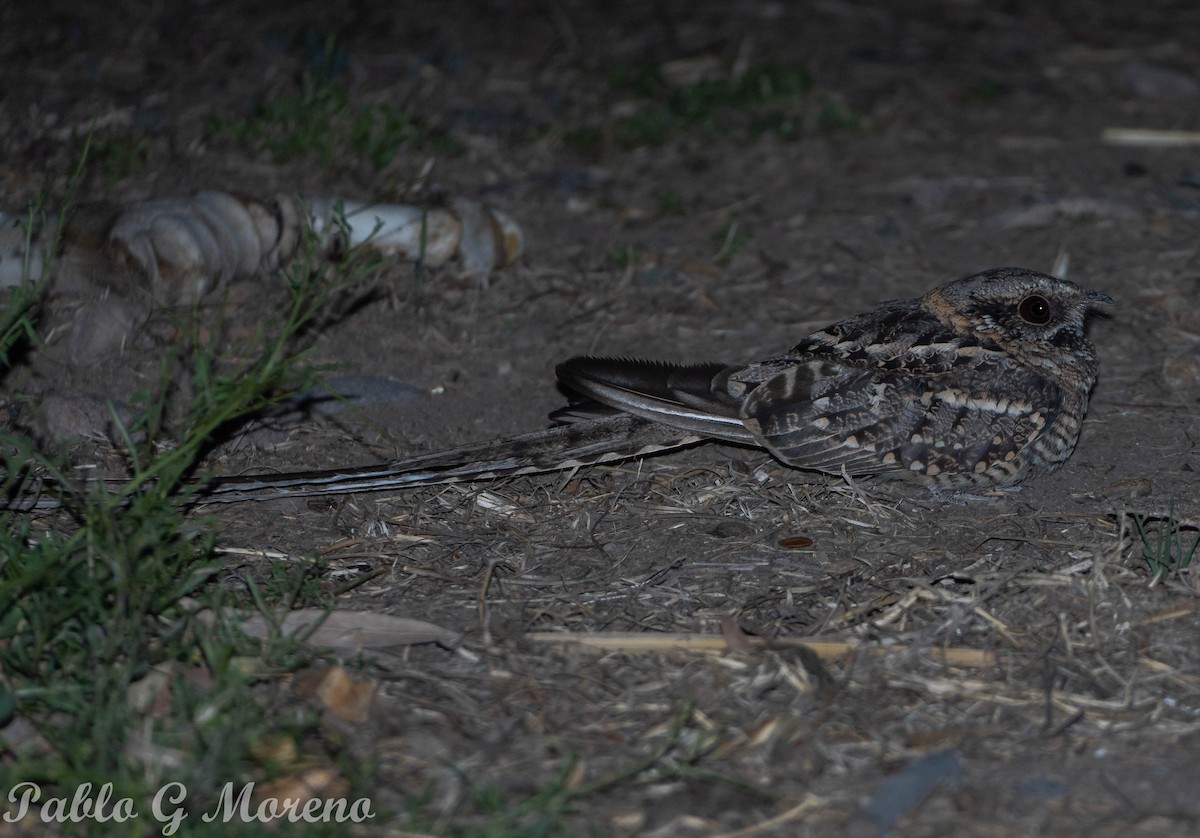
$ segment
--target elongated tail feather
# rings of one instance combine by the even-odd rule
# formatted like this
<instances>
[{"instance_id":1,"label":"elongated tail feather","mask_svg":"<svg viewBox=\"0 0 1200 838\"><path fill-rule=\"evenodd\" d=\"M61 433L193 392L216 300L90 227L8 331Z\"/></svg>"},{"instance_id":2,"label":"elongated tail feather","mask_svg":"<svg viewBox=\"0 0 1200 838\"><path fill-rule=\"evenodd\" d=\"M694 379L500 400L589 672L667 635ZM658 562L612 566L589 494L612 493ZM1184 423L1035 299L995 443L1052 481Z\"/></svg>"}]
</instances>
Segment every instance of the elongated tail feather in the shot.
<instances>
[{"instance_id":1,"label":"elongated tail feather","mask_svg":"<svg viewBox=\"0 0 1200 838\"><path fill-rule=\"evenodd\" d=\"M581 466L624 460L688 446L703 441L701 437L625 414L611 416L383 463L345 469L219 477L199 486L192 503L198 504L252 501L280 498L388 490L567 470ZM6 508L14 510L50 509L59 507L61 488L46 480L38 493L12 499ZM119 480L102 481L112 491L119 491L125 483Z\"/></svg>"}]
</instances>

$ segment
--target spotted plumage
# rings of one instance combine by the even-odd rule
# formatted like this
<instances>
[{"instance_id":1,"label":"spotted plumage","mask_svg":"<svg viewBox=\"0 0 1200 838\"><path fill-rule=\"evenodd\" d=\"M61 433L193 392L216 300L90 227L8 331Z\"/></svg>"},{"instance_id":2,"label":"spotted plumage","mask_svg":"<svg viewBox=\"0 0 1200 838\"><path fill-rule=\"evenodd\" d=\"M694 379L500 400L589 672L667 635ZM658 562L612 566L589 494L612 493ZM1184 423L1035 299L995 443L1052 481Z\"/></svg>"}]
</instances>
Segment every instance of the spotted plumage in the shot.
<instances>
[{"instance_id":1,"label":"spotted plumage","mask_svg":"<svg viewBox=\"0 0 1200 838\"><path fill-rule=\"evenodd\" d=\"M1006 486L1058 468L1073 452L1098 370L1094 346L1083 336L1086 313L1112 299L1051 276L1017 268L1001 268L953 281L916 299L892 301L807 336L786 354L742 366L707 364L683 366L627 359L574 358L557 367L560 380L571 390L623 412L713 438L762 446L788 466L821 472L914 478L940 490L959 491L976 487Z\"/></svg>"},{"instance_id":2,"label":"spotted plumage","mask_svg":"<svg viewBox=\"0 0 1200 838\"><path fill-rule=\"evenodd\" d=\"M570 469L677 449L710 438L761 446L788 465L817 472L897 476L922 481L935 489L954 491L1013 484L1059 467L1073 452L1098 370L1094 348L1083 335L1087 312L1112 299L1049 275L1005 267L951 282L917 299L893 301L812 334L783 355L741 366L710 363L684 366L645 360L574 358L557 367L560 381L584 400L555 414L567 425L384 463L329 470L221 477L192 488L197 503L234 502L282 497L385 490ZM69 488L49 478L32 478L29 492L0 501L8 509L52 508Z\"/></svg>"}]
</instances>

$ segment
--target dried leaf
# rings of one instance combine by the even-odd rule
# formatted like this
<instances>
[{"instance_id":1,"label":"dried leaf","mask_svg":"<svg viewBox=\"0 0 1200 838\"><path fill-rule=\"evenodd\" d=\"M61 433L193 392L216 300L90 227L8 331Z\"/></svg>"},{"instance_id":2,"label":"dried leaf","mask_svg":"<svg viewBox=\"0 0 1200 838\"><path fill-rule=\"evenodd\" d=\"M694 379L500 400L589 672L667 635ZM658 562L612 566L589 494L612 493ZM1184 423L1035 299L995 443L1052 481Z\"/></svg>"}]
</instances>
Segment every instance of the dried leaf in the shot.
<instances>
[{"instance_id":1,"label":"dried leaf","mask_svg":"<svg viewBox=\"0 0 1200 838\"><path fill-rule=\"evenodd\" d=\"M367 649L379 650L396 646L435 643L451 645L457 642L459 634L424 621L365 611L326 610L310 608L289 612L283 619L281 627L284 635L300 635L305 644L311 647L330 648L341 654L350 654ZM258 614L249 614L239 623L241 630L249 636L261 638L269 635L270 627L266 618Z\"/></svg>"},{"instance_id":2,"label":"dried leaf","mask_svg":"<svg viewBox=\"0 0 1200 838\"><path fill-rule=\"evenodd\" d=\"M307 699L315 699L332 714L347 721L356 722L366 722L379 686L376 682L354 676L341 665L314 669L298 674L293 684L294 692Z\"/></svg>"}]
</instances>

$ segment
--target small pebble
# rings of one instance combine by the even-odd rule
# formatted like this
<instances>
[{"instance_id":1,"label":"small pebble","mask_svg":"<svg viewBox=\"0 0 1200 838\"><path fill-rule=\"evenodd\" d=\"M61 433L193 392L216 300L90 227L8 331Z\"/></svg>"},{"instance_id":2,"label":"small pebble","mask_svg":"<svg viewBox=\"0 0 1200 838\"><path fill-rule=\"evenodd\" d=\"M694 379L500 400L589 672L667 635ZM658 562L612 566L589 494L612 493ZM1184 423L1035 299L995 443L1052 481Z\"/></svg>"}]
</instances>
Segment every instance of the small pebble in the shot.
<instances>
[{"instance_id":1,"label":"small pebble","mask_svg":"<svg viewBox=\"0 0 1200 838\"><path fill-rule=\"evenodd\" d=\"M1131 62L1121 71L1120 80L1134 95L1144 99L1167 100L1181 100L1197 98L1200 94L1200 85L1191 74L1166 66L1141 62Z\"/></svg>"},{"instance_id":2,"label":"small pebble","mask_svg":"<svg viewBox=\"0 0 1200 838\"><path fill-rule=\"evenodd\" d=\"M86 367L94 365L97 361L119 353L127 346L142 314L134 304L118 296L108 296L85 304L77 311L66 329L63 338L68 358L73 365Z\"/></svg>"},{"instance_id":3,"label":"small pebble","mask_svg":"<svg viewBox=\"0 0 1200 838\"><path fill-rule=\"evenodd\" d=\"M65 444L88 438L94 439L103 438L115 444L123 443L124 439L116 420L127 426L135 417L135 413L129 405L123 402L110 400L94 394L69 394L51 393L42 399L39 406L41 415L41 429L48 440L58 444Z\"/></svg>"}]
</instances>

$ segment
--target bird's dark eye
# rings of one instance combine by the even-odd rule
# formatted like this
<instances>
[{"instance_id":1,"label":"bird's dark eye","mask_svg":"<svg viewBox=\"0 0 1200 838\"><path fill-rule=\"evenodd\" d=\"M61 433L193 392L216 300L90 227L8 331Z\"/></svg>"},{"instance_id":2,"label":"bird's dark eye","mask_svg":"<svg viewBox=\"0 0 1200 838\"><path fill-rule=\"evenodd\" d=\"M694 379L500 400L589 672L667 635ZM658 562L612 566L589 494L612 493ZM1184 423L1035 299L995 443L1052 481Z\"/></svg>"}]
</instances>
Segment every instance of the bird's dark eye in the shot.
<instances>
[{"instance_id":1,"label":"bird's dark eye","mask_svg":"<svg viewBox=\"0 0 1200 838\"><path fill-rule=\"evenodd\" d=\"M1050 322L1052 310L1050 304L1044 297L1037 295L1032 295L1023 299L1018 306L1018 312L1022 319L1033 325L1045 325Z\"/></svg>"}]
</instances>

